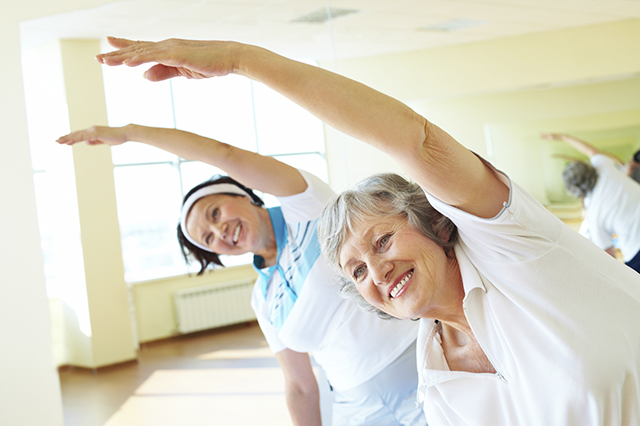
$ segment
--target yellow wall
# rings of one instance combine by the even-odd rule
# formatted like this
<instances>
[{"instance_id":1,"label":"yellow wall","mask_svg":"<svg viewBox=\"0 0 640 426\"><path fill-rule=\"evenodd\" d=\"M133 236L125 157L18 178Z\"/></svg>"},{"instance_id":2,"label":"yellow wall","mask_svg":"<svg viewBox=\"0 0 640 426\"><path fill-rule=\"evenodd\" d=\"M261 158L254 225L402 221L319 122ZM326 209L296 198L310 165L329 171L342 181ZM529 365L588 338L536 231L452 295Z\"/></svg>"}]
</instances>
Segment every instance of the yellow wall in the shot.
<instances>
[{"instance_id":1,"label":"yellow wall","mask_svg":"<svg viewBox=\"0 0 640 426\"><path fill-rule=\"evenodd\" d=\"M72 147L73 152L87 299L90 322L90 356L86 358L77 358L70 360L73 365L94 368L134 359L136 355L122 258L119 226L117 220L115 189L110 149L105 146L96 147L80 144ZM74 131L94 125L103 125L107 123L106 105L101 68L92 57L100 51L100 40L61 40L61 47L70 129Z\"/></svg>"},{"instance_id":2,"label":"yellow wall","mask_svg":"<svg viewBox=\"0 0 640 426\"><path fill-rule=\"evenodd\" d=\"M246 278L257 278L257 274L251 265L221 268L206 272L201 276L179 276L139 283L132 286L132 291L135 308L135 314L138 335L140 342L145 342L164 338L178 334L173 299L173 293L178 290L191 287L220 283Z\"/></svg>"}]
</instances>

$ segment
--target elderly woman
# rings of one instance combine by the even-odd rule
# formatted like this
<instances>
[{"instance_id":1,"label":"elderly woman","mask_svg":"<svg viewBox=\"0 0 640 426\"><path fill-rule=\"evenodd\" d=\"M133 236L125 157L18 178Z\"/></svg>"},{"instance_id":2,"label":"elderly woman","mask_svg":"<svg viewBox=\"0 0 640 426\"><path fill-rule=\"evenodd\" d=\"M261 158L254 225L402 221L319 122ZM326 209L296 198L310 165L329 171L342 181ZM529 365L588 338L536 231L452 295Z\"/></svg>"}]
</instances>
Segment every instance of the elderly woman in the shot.
<instances>
[{"instance_id":1,"label":"elderly woman","mask_svg":"<svg viewBox=\"0 0 640 426\"><path fill-rule=\"evenodd\" d=\"M167 40L156 43L113 40L120 50L97 57L102 64L135 66L147 62L157 63L144 74L153 81L178 76L201 78L236 73L258 80L292 99L329 124L390 154L417 183L409 183L396 176L377 177L331 202L323 216L320 236L331 262L372 308L398 318L422 318L418 344L418 366L425 412L430 425L583 425L640 424L640 277L563 224L514 182L456 141L450 135L403 104L364 85L319 68L295 62L261 48L232 42Z\"/></svg>"},{"instance_id":2,"label":"elderly woman","mask_svg":"<svg viewBox=\"0 0 640 426\"><path fill-rule=\"evenodd\" d=\"M327 185L315 176L268 157L188 132L172 129L128 125L123 127L92 127L61 137L58 143L71 145L83 141L93 144L116 145L132 141L145 143L189 159L202 161L220 168L233 176L217 176L193 188L185 195L178 227L178 237L184 253L191 255L201 264L200 274L209 266L222 265L220 255L254 254L254 266L258 275L251 302L262 331L284 373L286 402L294 425L387 425L426 426L424 412L414 404L418 379L415 367L415 345L417 324L407 321L384 321L359 309L337 295L334 276L321 255L316 230L319 215L333 193ZM333 389L332 423L321 417L318 388L310 360L309 352L324 370ZM261 199L246 185L277 197L281 206L265 209Z\"/></svg>"},{"instance_id":3,"label":"elderly woman","mask_svg":"<svg viewBox=\"0 0 640 426\"><path fill-rule=\"evenodd\" d=\"M612 235L617 235L619 248L626 264L640 273L640 185L618 168L614 159L587 142L567 134L543 134L542 137L548 140L563 141L589 157L590 164L580 161L574 161L566 165L562 175L567 193L582 200L586 213L586 219L589 229L589 238L598 246L615 258L615 253Z\"/></svg>"}]
</instances>

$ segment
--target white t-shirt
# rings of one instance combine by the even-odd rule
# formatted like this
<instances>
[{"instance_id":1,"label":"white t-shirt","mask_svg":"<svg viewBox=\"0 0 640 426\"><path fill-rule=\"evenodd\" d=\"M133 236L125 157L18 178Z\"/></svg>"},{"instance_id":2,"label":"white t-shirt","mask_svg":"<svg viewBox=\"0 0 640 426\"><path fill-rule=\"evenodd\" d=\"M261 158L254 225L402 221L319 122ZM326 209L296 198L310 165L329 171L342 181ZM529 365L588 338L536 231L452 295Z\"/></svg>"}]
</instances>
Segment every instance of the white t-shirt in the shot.
<instances>
[{"instance_id":1,"label":"white t-shirt","mask_svg":"<svg viewBox=\"0 0 640 426\"><path fill-rule=\"evenodd\" d=\"M312 352L316 362L322 366L331 385L338 390L346 390L359 385L370 379L399 357L416 338L418 327L416 321L382 320L374 314L365 312L337 294L338 288L337 279L320 253L316 230L317 220L327 202L333 193L325 183L311 174L301 171L308 184L307 191L288 197L280 197L282 217L277 210L269 209L278 246L278 265L270 268L258 269L259 275L252 296L252 306L270 348L276 353L287 348L299 352Z\"/></svg>"},{"instance_id":2,"label":"white t-shirt","mask_svg":"<svg viewBox=\"0 0 640 426\"><path fill-rule=\"evenodd\" d=\"M450 371L443 355L438 328L442 325L426 319L422 320L418 341L419 399L423 399L425 414L430 425L553 426L640 425L640 275L608 255L557 219L524 190L501 176L510 187L510 200L494 219L481 219L447 205L427 194L432 205L455 222L461 239L455 248L465 289L464 312L478 342L494 367L496 374Z\"/></svg>"},{"instance_id":3,"label":"white t-shirt","mask_svg":"<svg viewBox=\"0 0 640 426\"><path fill-rule=\"evenodd\" d=\"M640 185L617 169L614 161L605 155L598 154L591 157L591 162L598 172L599 176L594 188L584 200L586 211L586 218L588 222L590 239L603 250L613 246L611 234L616 234L618 238L617 246L620 250L625 261L629 261L640 251Z\"/></svg>"}]
</instances>

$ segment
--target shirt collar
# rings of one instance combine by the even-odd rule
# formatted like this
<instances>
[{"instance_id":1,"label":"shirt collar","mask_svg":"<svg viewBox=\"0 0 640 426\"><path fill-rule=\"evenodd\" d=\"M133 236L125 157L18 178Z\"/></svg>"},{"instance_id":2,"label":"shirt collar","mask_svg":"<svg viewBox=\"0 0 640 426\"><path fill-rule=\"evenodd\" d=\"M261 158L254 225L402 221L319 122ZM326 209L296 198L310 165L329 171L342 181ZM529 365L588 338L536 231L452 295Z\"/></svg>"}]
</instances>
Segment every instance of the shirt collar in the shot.
<instances>
[{"instance_id":1,"label":"shirt collar","mask_svg":"<svg viewBox=\"0 0 640 426\"><path fill-rule=\"evenodd\" d=\"M486 293L486 288L478 271L466 254L463 243L459 243L454 246L454 250L460 271L463 283L463 287L465 292L465 301L470 293L475 289L480 289Z\"/></svg>"},{"instance_id":2,"label":"shirt collar","mask_svg":"<svg viewBox=\"0 0 640 426\"><path fill-rule=\"evenodd\" d=\"M272 225L273 231L276 239L277 253L276 265L269 267L266 271L263 269L264 259L262 256L254 255L253 262L253 267L263 279L261 288L263 297L266 299L268 290L269 278L279 264L282 251L286 243L288 236L288 232L281 208L281 207L268 208L268 211Z\"/></svg>"}]
</instances>

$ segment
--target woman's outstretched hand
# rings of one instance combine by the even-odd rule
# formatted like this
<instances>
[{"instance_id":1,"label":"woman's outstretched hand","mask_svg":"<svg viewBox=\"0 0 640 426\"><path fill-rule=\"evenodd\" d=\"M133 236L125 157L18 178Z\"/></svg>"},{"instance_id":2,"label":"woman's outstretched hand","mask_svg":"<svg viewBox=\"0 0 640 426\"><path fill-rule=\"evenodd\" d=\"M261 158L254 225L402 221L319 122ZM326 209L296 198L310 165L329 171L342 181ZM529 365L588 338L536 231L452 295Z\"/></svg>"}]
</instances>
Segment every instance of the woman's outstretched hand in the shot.
<instances>
[{"instance_id":1,"label":"woman's outstretched hand","mask_svg":"<svg viewBox=\"0 0 640 426\"><path fill-rule=\"evenodd\" d=\"M555 140L560 141L562 141L568 136L564 134L554 133L543 133L539 136L543 139L551 141Z\"/></svg>"},{"instance_id":2,"label":"woman's outstretched hand","mask_svg":"<svg viewBox=\"0 0 640 426\"><path fill-rule=\"evenodd\" d=\"M97 55L96 59L103 64L113 66L119 65L136 66L147 63L156 63L150 69L145 72L144 77L151 81L160 81L179 76L194 79L199 79L227 75L237 70L238 53L241 49L242 45L238 43L222 41L208 41L169 39L157 42L136 41L120 38L108 37L109 44L119 50Z\"/></svg>"},{"instance_id":3,"label":"woman's outstretched hand","mask_svg":"<svg viewBox=\"0 0 640 426\"><path fill-rule=\"evenodd\" d=\"M90 145L100 145L102 144L111 146L123 144L129 140L127 137L126 130L127 126L119 127L93 126L86 129L80 130L58 138L56 142L60 144L73 145L79 142L84 142Z\"/></svg>"}]
</instances>

